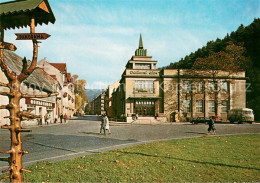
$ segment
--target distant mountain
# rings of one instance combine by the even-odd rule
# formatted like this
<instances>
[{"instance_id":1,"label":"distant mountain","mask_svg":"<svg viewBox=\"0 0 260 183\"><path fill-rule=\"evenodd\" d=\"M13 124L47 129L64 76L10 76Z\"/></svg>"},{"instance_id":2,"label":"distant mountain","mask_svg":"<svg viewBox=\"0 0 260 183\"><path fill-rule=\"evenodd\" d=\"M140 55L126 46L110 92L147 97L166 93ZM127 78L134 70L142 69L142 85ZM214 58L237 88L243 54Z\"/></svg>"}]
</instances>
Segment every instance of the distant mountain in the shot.
<instances>
[{"instance_id":1,"label":"distant mountain","mask_svg":"<svg viewBox=\"0 0 260 183\"><path fill-rule=\"evenodd\" d=\"M86 93L88 97L89 102L90 101L95 98L100 94L102 93L102 89L87 89Z\"/></svg>"}]
</instances>

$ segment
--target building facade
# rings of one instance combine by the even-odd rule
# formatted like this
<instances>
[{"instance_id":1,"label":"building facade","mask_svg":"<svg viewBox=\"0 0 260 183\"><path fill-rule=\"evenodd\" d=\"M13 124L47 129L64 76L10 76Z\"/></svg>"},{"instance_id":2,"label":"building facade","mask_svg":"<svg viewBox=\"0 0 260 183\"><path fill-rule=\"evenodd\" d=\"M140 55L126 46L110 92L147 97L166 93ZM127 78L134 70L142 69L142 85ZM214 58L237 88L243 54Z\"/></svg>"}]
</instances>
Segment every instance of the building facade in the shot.
<instances>
[{"instance_id":1,"label":"building facade","mask_svg":"<svg viewBox=\"0 0 260 183\"><path fill-rule=\"evenodd\" d=\"M22 121L23 125L25 123L29 125L45 124L50 123L54 123L56 115L56 95L51 97L43 98L40 99L36 98L22 98L20 101L20 110L29 112L40 116L40 118L26 121ZM21 91L23 94L34 95L44 95L53 93L57 92L57 82L43 70L41 68L37 68L21 85ZM18 74L22 68L22 58L15 54L9 51L5 51L5 55L4 60L7 65L9 69ZM9 116L9 110L0 110L0 121L1 125L6 125L4 124L10 125L10 120L3 117ZM0 105L5 105L9 103L9 100L7 96L0 95ZM6 77L2 71L0 71L0 82L5 83L9 83ZM5 87L0 87L0 91L4 91L9 92ZM45 116L48 116L48 121L46 120Z\"/></svg>"},{"instance_id":2,"label":"building facade","mask_svg":"<svg viewBox=\"0 0 260 183\"><path fill-rule=\"evenodd\" d=\"M39 99L37 98L21 98L20 103L21 111L26 111L40 116L40 118L26 121L22 121L23 124L30 125L41 125L59 122L59 116L62 114L67 114L68 117L72 117L75 111L75 100L73 80L71 77L70 73L67 73L66 64L51 64L44 58L39 64L37 69L22 83L21 87L21 91L23 94L34 95L43 95L47 94L58 93L58 95ZM14 53L9 51L5 51L5 62L9 68L9 69L18 74L21 72L22 66L22 58ZM0 110L0 124L5 126L5 124L9 125L10 120L3 117L9 116L9 110ZM9 100L7 96L0 95L0 105L4 105L8 104ZM8 81L6 77L2 71L0 71L0 82L7 83ZM4 87L0 87L0 91L8 92L8 89Z\"/></svg>"},{"instance_id":3,"label":"building facade","mask_svg":"<svg viewBox=\"0 0 260 183\"><path fill-rule=\"evenodd\" d=\"M99 115L105 114L106 113L105 108L105 98L106 92L104 91L94 99L93 98L92 106L93 104L94 114Z\"/></svg>"},{"instance_id":4,"label":"building facade","mask_svg":"<svg viewBox=\"0 0 260 183\"><path fill-rule=\"evenodd\" d=\"M57 117L58 119L61 114L65 115L65 114L69 117L73 116L75 112L75 97L73 79L71 76L71 74L67 72L67 67L66 63L54 63L48 62L46 58L44 58L44 59L38 62L38 67L43 68L45 72L46 72L57 81L60 87L58 90L59 95L57 97Z\"/></svg>"},{"instance_id":5,"label":"building facade","mask_svg":"<svg viewBox=\"0 0 260 183\"><path fill-rule=\"evenodd\" d=\"M221 71L216 72L195 70L173 69L156 69L157 61L152 60L152 56L147 56L147 50L143 48L142 38L140 35L139 46L135 53L135 55L127 62L125 70L122 75L119 86L117 88L112 94L112 103L113 113L115 118L120 118L129 122L133 121L133 116L137 114L142 117L153 118L158 121L186 121L198 117L208 117L216 115L216 114L226 120L228 110L234 108L241 108L245 107L246 101L245 91L246 87L246 83L245 72L232 73Z\"/></svg>"}]
</instances>

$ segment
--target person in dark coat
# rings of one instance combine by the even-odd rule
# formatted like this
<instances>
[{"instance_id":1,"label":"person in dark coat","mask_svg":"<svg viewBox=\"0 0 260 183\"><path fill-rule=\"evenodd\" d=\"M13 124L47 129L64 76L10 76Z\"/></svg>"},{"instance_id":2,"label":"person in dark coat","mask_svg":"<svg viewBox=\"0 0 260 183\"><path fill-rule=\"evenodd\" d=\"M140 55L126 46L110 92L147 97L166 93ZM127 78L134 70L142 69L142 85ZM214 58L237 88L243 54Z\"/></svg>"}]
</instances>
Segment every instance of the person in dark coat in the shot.
<instances>
[{"instance_id":1,"label":"person in dark coat","mask_svg":"<svg viewBox=\"0 0 260 183\"><path fill-rule=\"evenodd\" d=\"M60 121L62 124L63 115L62 113L60 116Z\"/></svg>"},{"instance_id":2,"label":"person in dark coat","mask_svg":"<svg viewBox=\"0 0 260 183\"><path fill-rule=\"evenodd\" d=\"M211 131L213 131L213 135L217 134L216 133L215 130L216 132L215 125L214 127L215 120L214 116L212 116L209 121L208 124L209 125L208 130L209 135Z\"/></svg>"},{"instance_id":3,"label":"person in dark coat","mask_svg":"<svg viewBox=\"0 0 260 183\"><path fill-rule=\"evenodd\" d=\"M100 130L100 134L101 134L103 130L104 134L106 134L105 123L105 118L104 114L102 114L101 118L101 122L100 126L101 125Z\"/></svg>"}]
</instances>

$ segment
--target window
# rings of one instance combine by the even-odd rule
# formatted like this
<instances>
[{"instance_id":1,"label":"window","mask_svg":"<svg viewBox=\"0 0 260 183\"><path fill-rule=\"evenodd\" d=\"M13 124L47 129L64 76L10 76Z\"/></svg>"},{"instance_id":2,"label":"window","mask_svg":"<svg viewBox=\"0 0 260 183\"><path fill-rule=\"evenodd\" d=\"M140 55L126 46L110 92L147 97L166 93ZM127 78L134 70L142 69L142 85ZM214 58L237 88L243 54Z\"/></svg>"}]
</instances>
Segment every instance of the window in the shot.
<instances>
[{"instance_id":1,"label":"window","mask_svg":"<svg viewBox=\"0 0 260 183\"><path fill-rule=\"evenodd\" d=\"M227 109L228 103L228 101L224 100L220 103L222 104L221 107L221 111L222 113L226 113L228 108Z\"/></svg>"},{"instance_id":2,"label":"window","mask_svg":"<svg viewBox=\"0 0 260 183\"><path fill-rule=\"evenodd\" d=\"M203 100L197 100L196 103L196 112L198 113L202 113L203 111Z\"/></svg>"},{"instance_id":3,"label":"window","mask_svg":"<svg viewBox=\"0 0 260 183\"><path fill-rule=\"evenodd\" d=\"M208 104L210 105L208 105L209 111L209 113L215 113L215 101L214 100L210 100Z\"/></svg>"},{"instance_id":4,"label":"window","mask_svg":"<svg viewBox=\"0 0 260 183\"><path fill-rule=\"evenodd\" d=\"M135 91L140 92L153 92L154 90L154 85L153 81L147 80L136 80L135 83Z\"/></svg>"},{"instance_id":5,"label":"window","mask_svg":"<svg viewBox=\"0 0 260 183\"><path fill-rule=\"evenodd\" d=\"M183 81L183 91L184 93L188 93L191 92L191 82L189 81Z\"/></svg>"},{"instance_id":6,"label":"window","mask_svg":"<svg viewBox=\"0 0 260 183\"><path fill-rule=\"evenodd\" d=\"M190 100L184 100L183 102L183 106L184 110L183 111L187 113L191 112L190 111Z\"/></svg>"},{"instance_id":7,"label":"window","mask_svg":"<svg viewBox=\"0 0 260 183\"><path fill-rule=\"evenodd\" d=\"M151 64L140 64L136 63L135 66L136 69L151 69Z\"/></svg>"},{"instance_id":8,"label":"window","mask_svg":"<svg viewBox=\"0 0 260 183\"><path fill-rule=\"evenodd\" d=\"M208 83L208 91L211 92L215 92L217 89L217 82L211 81L209 82Z\"/></svg>"},{"instance_id":9,"label":"window","mask_svg":"<svg viewBox=\"0 0 260 183\"><path fill-rule=\"evenodd\" d=\"M224 81L222 83L221 81L220 89L221 87L221 92L226 93L228 90L228 82Z\"/></svg>"},{"instance_id":10,"label":"window","mask_svg":"<svg viewBox=\"0 0 260 183\"><path fill-rule=\"evenodd\" d=\"M199 81L201 82L197 83L196 88L196 92L199 92L197 93L204 91L204 82L203 81Z\"/></svg>"}]
</instances>

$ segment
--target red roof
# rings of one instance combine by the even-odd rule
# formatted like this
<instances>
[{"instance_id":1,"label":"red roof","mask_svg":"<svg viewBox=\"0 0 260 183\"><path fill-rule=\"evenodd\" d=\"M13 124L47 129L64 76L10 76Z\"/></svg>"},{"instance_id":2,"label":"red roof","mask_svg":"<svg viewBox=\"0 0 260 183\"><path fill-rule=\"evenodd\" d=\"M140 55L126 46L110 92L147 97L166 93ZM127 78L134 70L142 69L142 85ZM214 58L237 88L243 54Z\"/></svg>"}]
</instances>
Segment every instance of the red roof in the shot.
<instances>
[{"instance_id":1,"label":"red roof","mask_svg":"<svg viewBox=\"0 0 260 183\"><path fill-rule=\"evenodd\" d=\"M67 73L66 78L69 83L73 83L73 78L71 77L71 73Z\"/></svg>"},{"instance_id":2,"label":"red roof","mask_svg":"<svg viewBox=\"0 0 260 183\"><path fill-rule=\"evenodd\" d=\"M50 75L51 77L57 81L57 79L56 75Z\"/></svg>"},{"instance_id":3,"label":"red roof","mask_svg":"<svg viewBox=\"0 0 260 183\"><path fill-rule=\"evenodd\" d=\"M50 63L50 64L62 72L66 72L67 71L66 68L66 63Z\"/></svg>"}]
</instances>

